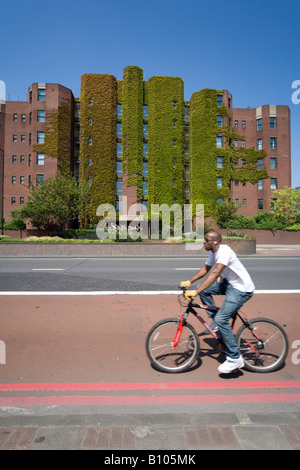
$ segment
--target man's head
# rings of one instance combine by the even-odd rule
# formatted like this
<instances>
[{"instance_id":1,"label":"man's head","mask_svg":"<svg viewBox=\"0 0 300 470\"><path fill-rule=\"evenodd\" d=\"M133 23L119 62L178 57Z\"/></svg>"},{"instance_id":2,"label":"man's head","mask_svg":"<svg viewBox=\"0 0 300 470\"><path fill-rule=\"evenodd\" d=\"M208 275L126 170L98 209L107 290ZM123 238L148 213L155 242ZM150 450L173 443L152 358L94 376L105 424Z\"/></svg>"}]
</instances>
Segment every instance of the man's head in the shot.
<instances>
[{"instance_id":1,"label":"man's head","mask_svg":"<svg viewBox=\"0 0 300 470\"><path fill-rule=\"evenodd\" d=\"M213 251L213 252L217 251L218 248L222 241L222 237L220 233L215 231L210 231L212 232L208 232L205 236L204 244L204 248L208 251Z\"/></svg>"}]
</instances>

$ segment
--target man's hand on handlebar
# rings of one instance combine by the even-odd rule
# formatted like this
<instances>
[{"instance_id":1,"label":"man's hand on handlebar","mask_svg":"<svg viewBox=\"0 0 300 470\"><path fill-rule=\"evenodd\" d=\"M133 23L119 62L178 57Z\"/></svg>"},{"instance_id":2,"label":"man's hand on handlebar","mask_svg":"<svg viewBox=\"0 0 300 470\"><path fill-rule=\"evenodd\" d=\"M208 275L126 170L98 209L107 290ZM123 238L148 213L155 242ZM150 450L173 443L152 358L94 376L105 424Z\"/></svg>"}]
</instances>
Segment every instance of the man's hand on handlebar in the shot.
<instances>
[{"instance_id":1,"label":"man's hand on handlebar","mask_svg":"<svg viewBox=\"0 0 300 470\"><path fill-rule=\"evenodd\" d=\"M186 281L181 281L180 283L180 287L182 287L187 288L191 286L191 282L188 280Z\"/></svg>"},{"instance_id":2,"label":"man's hand on handlebar","mask_svg":"<svg viewBox=\"0 0 300 470\"><path fill-rule=\"evenodd\" d=\"M197 294L197 290L186 290L184 294L184 296L187 300L191 300L196 297L197 297L198 293Z\"/></svg>"}]
</instances>

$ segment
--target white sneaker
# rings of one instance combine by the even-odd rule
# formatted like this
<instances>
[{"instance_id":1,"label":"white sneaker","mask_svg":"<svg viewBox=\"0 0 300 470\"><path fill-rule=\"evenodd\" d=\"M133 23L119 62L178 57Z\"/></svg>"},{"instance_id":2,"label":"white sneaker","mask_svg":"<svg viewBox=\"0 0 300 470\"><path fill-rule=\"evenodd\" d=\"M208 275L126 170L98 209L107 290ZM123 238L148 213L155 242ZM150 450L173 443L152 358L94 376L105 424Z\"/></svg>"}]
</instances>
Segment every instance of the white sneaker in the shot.
<instances>
[{"instance_id":1,"label":"white sneaker","mask_svg":"<svg viewBox=\"0 0 300 470\"><path fill-rule=\"evenodd\" d=\"M244 361L241 355L238 359L227 358L225 362L218 367L219 372L222 373L230 373L237 369L244 367Z\"/></svg>"}]
</instances>

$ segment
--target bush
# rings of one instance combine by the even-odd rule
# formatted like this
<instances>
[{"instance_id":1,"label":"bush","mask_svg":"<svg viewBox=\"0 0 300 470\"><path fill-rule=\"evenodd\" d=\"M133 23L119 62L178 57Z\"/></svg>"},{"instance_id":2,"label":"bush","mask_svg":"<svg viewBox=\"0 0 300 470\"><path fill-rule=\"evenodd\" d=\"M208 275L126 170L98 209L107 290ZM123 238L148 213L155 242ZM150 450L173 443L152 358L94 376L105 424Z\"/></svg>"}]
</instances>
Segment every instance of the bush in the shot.
<instances>
[{"instance_id":1,"label":"bush","mask_svg":"<svg viewBox=\"0 0 300 470\"><path fill-rule=\"evenodd\" d=\"M296 223L292 225L285 228L287 229L284 230L293 231L300 231L300 223Z\"/></svg>"}]
</instances>

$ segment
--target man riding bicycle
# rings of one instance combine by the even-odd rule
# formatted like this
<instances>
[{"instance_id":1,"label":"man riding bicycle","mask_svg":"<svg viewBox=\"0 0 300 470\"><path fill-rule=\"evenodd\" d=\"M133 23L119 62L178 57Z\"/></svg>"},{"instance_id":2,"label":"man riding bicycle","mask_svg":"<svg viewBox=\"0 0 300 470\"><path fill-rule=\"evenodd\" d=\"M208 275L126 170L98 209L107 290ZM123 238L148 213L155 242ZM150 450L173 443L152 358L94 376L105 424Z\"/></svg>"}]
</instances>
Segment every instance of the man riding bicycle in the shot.
<instances>
[{"instance_id":1,"label":"man riding bicycle","mask_svg":"<svg viewBox=\"0 0 300 470\"><path fill-rule=\"evenodd\" d=\"M219 331L225 346L226 361L218 367L219 372L224 373L229 373L244 366L244 361L237 346L233 332L229 322L239 308L248 300L252 297L255 287L253 282L249 274L234 252L228 245L222 244L222 238L220 233L212 231L205 236L204 247L206 251L211 251L205 265L189 280L181 282L181 287L190 287L192 283L206 276L206 278L196 290L186 290L185 297L189 300L199 294L202 303L208 306L216 306L214 301L211 295L226 295L225 301L217 312L210 312Z\"/></svg>"}]
</instances>

